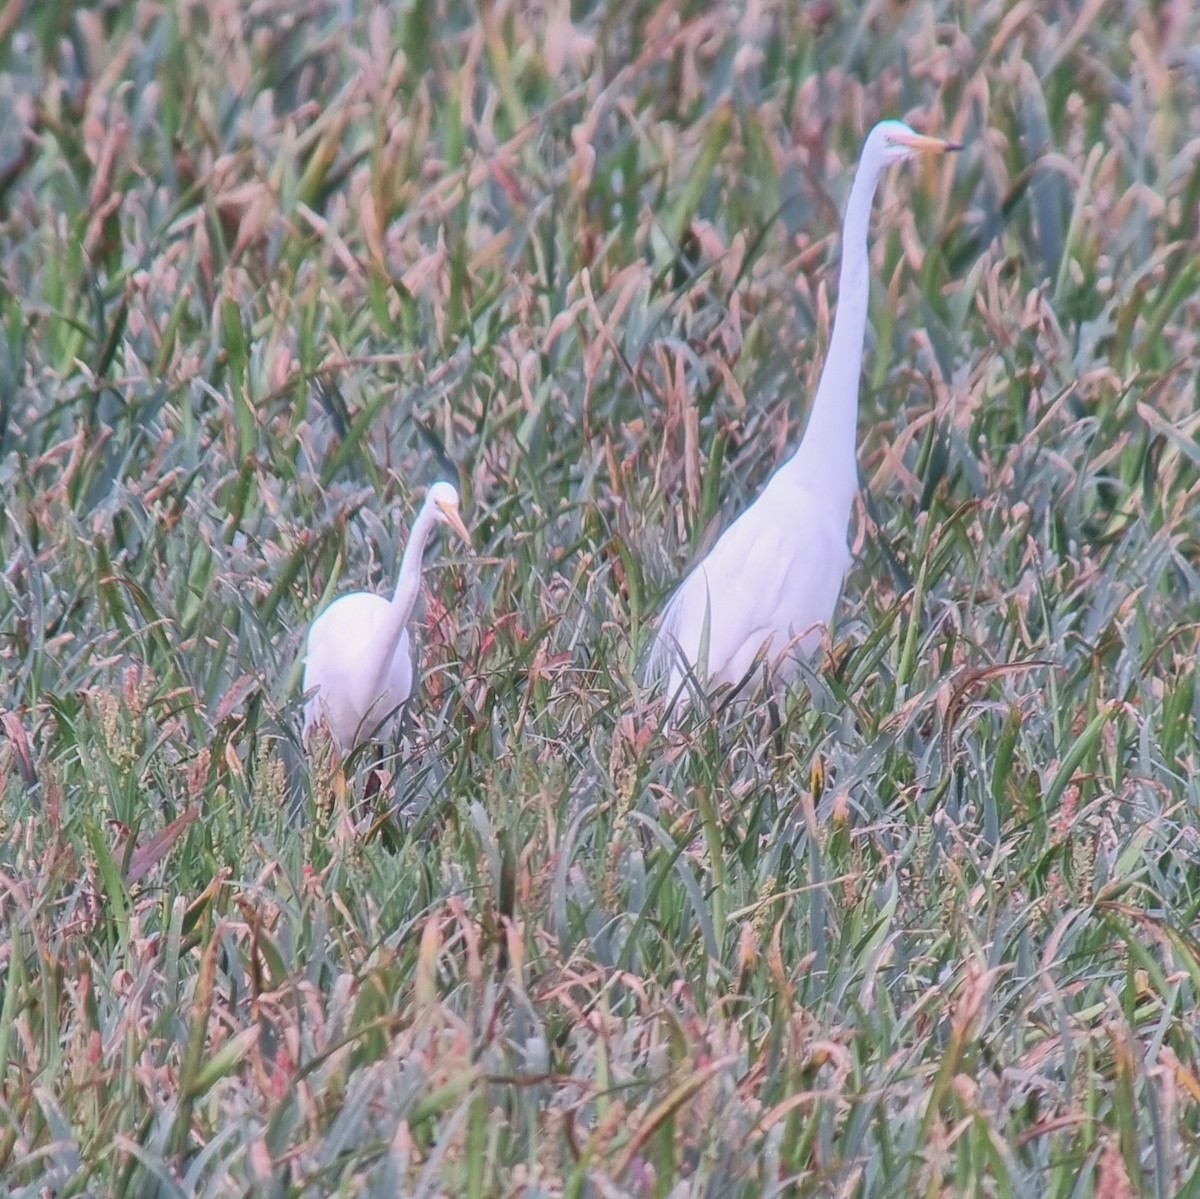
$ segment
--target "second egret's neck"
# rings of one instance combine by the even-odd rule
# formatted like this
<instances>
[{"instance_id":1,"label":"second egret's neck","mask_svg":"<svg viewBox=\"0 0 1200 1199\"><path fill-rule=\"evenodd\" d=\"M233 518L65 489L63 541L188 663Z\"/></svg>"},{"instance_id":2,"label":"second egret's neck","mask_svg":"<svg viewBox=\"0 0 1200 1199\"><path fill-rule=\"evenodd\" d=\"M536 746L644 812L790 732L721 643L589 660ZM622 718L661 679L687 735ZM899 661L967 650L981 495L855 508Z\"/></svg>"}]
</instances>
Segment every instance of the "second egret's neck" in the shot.
<instances>
[{"instance_id":1,"label":"second egret's neck","mask_svg":"<svg viewBox=\"0 0 1200 1199\"><path fill-rule=\"evenodd\" d=\"M392 611L399 614L402 628L414 606L421 579L424 548L437 522L432 509L427 506L422 508L413 526L402 557L396 586L391 604Z\"/></svg>"},{"instance_id":2,"label":"second egret's neck","mask_svg":"<svg viewBox=\"0 0 1200 1199\"><path fill-rule=\"evenodd\" d=\"M861 161L850 192L842 228L841 262L836 312L824 366L802 441L787 466L801 481L821 491L833 512L844 511L847 521L857 487L856 433L859 383L869 299L869 267L867 245L871 207L884 164L874 159Z\"/></svg>"},{"instance_id":3,"label":"second egret's neck","mask_svg":"<svg viewBox=\"0 0 1200 1199\"><path fill-rule=\"evenodd\" d=\"M412 613L420 586L424 550L437 520L432 509L428 505L423 507L414 523L402 557L395 590L384 621L376 631L377 641L373 648L377 664L376 676L373 682L372 695L379 694L397 645Z\"/></svg>"}]
</instances>

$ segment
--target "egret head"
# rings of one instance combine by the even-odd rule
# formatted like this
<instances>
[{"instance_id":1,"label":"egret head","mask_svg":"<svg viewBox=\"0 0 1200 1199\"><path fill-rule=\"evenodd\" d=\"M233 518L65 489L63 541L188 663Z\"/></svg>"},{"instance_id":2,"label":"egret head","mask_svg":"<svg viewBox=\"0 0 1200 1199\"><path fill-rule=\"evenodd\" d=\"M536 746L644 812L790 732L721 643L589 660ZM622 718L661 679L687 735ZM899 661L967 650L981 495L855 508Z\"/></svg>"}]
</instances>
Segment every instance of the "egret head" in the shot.
<instances>
[{"instance_id":1,"label":"egret head","mask_svg":"<svg viewBox=\"0 0 1200 1199\"><path fill-rule=\"evenodd\" d=\"M447 524L470 546L471 541L469 532L460 514L460 503L458 491L450 482L439 481L430 488L425 503L439 522Z\"/></svg>"},{"instance_id":2,"label":"egret head","mask_svg":"<svg viewBox=\"0 0 1200 1199\"><path fill-rule=\"evenodd\" d=\"M901 162L917 155L938 155L959 150L961 145L937 138L919 134L902 121L885 120L875 126L868 138L868 148L873 148L884 164Z\"/></svg>"}]
</instances>

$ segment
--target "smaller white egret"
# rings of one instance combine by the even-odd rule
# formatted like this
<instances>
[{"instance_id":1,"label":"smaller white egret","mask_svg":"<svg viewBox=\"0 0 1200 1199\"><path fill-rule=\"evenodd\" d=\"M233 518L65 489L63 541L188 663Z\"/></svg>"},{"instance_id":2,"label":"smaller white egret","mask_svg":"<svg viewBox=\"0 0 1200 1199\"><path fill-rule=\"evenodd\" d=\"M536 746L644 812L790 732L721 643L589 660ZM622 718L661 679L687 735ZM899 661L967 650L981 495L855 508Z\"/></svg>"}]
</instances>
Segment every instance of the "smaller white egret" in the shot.
<instances>
[{"instance_id":1,"label":"smaller white egret","mask_svg":"<svg viewBox=\"0 0 1200 1199\"><path fill-rule=\"evenodd\" d=\"M936 155L961 148L941 139L920 135L900 121L886 120L873 127L865 141L844 214L838 301L826 358L803 438L795 452L780 466L757 499L722 534L705 558L685 577L664 610L650 654L650 672L668 675L668 699L678 697L680 710L690 701L683 684L692 677L705 686L740 683L763 652L776 664L777 674L785 683L814 650L832 619L850 557L847 541L850 513L857 488L856 429L859 384L869 297L868 230L873 197L884 168L918 155Z\"/></svg>"},{"instance_id":2,"label":"smaller white egret","mask_svg":"<svg viewBox=\"0 0 1200 1199\"><path fill-rule=\"evenodd\" d=\"M459 512L459 494L454 486L445 481L433 484L414 523L401 562L393 598L358 591L338 598L312 623L308 634L303 677L303 694L313 693L305 704L304 734L306 741L318 723L325 723L339 756L344 757L388 722L411 695L413 666L406 627L417 598L426 544L436 524L445 523L470 545L470 536Z\"/></svg>"}]
</instances>

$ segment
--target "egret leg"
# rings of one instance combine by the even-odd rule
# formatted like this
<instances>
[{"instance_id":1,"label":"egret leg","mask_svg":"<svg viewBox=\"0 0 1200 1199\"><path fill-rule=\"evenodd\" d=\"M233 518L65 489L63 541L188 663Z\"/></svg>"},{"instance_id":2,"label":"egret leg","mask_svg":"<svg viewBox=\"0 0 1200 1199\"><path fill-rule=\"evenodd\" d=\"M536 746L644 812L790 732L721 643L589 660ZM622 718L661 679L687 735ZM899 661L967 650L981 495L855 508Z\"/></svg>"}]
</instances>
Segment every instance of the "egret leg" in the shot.
<instances>
[{"instance_id":1,"label":"egret leg","mask_svg":"<svg viewBox=\"0 0 1200 1199\"><path fill-rule=\"evenodd\" d=\"M381 790L382 782L382 773L380 768L381 756L368 769L364 790L364 801L368 807L374 807L373 802Z\"/></svg>"},{"instance_id":2,"label":"egret leg","mask_svg":"<svg viewBox=\"0 0 1200 1199\"><path fill-rule=\"evenodd\" d=\"M497 946L496 963L497 973L503 975L507 970L509 963L508 937L510 929L514 929L517 855L511 842L506 836L501 851L501 872L497 900Z\"/></svg>"},{"instance_id":3,"label":"egret leg","mask_svg":"<svg viewBox=\"0 0 1200 1199\"><path fill-rule=\"evenodd\" d=\"M367 809L370 821L364 840L378 835L386 848L392 851L398 850L404 839L402 828L395 818L398 810L391 793L394 789L395 774L386 767L389 757L399 757L399 746L394 746L390 751L380 744L376 749L364 789L364 805ZM385 781L391 783L389 791L384 790Z\"/></svg>"},{"instance_id":4,"label":"egret leg","mask_svg":"<svg viewBox=\"0 0 1200 1199\"><path fill-rule=\"evenodd\" d=\"M778 703L778 697L771 683L769 672L764 662L764 683L768 696L767 704L771 733L777 760L783 758L785 751L785 740L783 736L781 715Z\"/></svg>"}]
</instances>

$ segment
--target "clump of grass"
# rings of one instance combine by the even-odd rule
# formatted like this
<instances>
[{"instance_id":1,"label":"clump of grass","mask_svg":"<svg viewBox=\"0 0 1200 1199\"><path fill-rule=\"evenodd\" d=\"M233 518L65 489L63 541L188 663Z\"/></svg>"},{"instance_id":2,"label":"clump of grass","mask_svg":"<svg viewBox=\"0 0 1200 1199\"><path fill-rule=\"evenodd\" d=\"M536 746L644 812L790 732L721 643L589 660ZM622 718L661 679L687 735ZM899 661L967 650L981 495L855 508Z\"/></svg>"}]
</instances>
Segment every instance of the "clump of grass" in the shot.
<instances>
[{"instance_id":1,"label":"clump of grass","mask_svg":"<svg viewBox=\"0 0 1200 1199\"><path fill-rule=\"evenodd\" d=\"M19 13L2 50L0 344L0 919L0 1175L9 1194L601 1194L1190 1194L1197 1186L1197 851L1196 396L1196 82L1173 57L1187 14L903 9L863 17L768 3L736 17L700 6L375 8L266 2L198 10L41 4ZM651 621L673 579L758 489L800 430L832 314L837 218L865 128L879 115L906 115L969 146L955 168L885 182L871 257L876 278L860 428L863 499L838 634L771 736L765 693L668 737L635 669ZM343 586L387 585L416 490L448 471L460 477L479 548L429 572L412 735L388 763L380 836L362 836L361 773L346 788L299 749L298 657L306 620Z\"/></svg>"}]
</instances>

